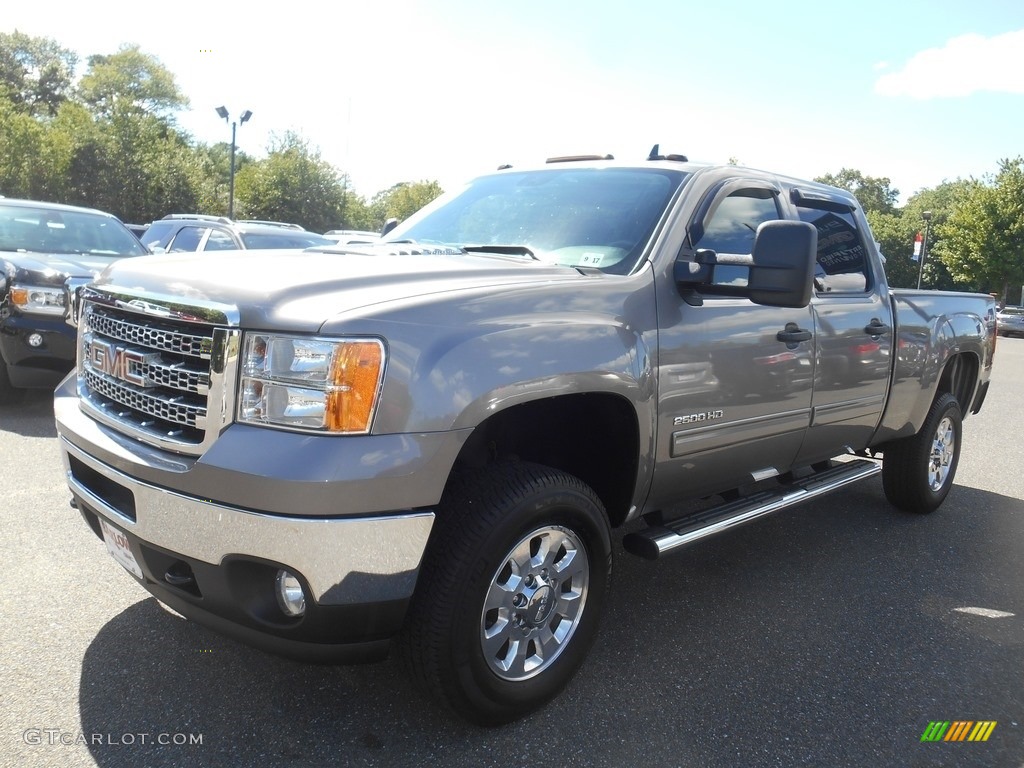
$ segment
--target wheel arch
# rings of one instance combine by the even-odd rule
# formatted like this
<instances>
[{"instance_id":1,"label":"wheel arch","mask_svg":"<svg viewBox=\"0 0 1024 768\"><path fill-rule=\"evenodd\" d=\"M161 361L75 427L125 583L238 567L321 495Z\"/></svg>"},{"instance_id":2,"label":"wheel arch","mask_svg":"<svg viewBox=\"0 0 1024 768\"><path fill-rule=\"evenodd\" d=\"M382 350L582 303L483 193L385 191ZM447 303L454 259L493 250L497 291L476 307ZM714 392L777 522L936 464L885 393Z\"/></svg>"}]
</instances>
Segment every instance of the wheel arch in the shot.
<instances>
[{"instance_id":1,"label":"wheel arch","mask_svg":"<svg viewBox=\"0 0 1024 768\"><path fill-rule=\"evenodd\" d=\"M494 414L478 425L463 446L452 472L480 467L496 461L515 459L532 462L561 470L578 478L591 487L603 503L611 525L616 526L624 522L632 505L639 474L641 436L638 417L633 405L624 397L610 393L578 393L535 400L515 405Z\"/></svg>"}]
</instances>

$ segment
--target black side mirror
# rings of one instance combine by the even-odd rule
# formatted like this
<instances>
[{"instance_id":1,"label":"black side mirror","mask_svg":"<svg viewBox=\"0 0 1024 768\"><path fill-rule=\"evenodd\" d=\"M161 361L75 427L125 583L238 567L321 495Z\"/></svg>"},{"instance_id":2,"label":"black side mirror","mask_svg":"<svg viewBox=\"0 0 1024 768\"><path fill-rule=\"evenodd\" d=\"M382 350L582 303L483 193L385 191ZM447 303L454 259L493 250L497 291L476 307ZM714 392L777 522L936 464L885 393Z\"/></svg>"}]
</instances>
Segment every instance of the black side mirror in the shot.
<instances>
[{"instance_id":1,"label":"black side mirror","mask_svg":"<svg viewBox=\"0 0 1024 768\"><path fill-rule=\"evenodd\" d=\"M817 229L809 223L792 221L769 221L761 224L758 228L753 248L752 262L747 288L749 297L755 303L764 305L797 308L808 306L811 299L817 252Z\"/></svg>"},{"instance_id":2,"label":"black side mirror","mask_svg":"<svg viewBox=\"0 0 1024 768\"><path fill-rule=\"evenodd\" d=\"M399 222L398 218L388 218L382 228L380 233L381 237L385 236L397 227Z\"/></svg>"}]
</instances>

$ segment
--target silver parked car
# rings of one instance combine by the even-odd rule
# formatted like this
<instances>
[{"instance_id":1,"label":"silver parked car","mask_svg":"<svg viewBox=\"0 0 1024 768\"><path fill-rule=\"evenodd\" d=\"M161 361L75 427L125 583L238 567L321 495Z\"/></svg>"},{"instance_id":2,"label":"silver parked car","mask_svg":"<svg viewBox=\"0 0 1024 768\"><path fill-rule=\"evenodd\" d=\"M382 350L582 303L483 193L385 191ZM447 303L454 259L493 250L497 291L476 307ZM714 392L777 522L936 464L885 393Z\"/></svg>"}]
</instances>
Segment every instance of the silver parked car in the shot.
<instances>
[{"instance_id":1,"label":"silver parked car","mask_svg":"<svg viewBox=\"0 0 1024 768\"><path fill-rule=\"evenodd\" d=\"M999 335L1006 336L1018 335L1019 336L1024 336L1024 307L1018 306L1006 306L997 311L997 325Z\"/></svg>"}]
</instances>

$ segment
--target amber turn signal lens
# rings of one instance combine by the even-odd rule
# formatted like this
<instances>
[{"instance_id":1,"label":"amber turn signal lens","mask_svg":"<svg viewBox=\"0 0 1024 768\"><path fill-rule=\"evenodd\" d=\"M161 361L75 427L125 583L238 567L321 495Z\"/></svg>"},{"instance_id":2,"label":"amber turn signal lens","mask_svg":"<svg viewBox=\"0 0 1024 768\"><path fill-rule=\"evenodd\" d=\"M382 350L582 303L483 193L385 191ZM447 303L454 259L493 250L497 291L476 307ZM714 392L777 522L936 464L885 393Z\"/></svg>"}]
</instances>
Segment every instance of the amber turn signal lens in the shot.
<instances>
[{"instance_id":1,"label":"amber turn signal lens","mask_svg":"<svg viewBox=\"0 0 1024 768\"><path fill-rule=\"evenodd\" d=\"M378 341L348 341L338 347L332 363L326 414L327 427L330 431L348 433L366 433L369 429L373 415L383 370L384 353L382 344Z\"/></svg>"}]
</instances>

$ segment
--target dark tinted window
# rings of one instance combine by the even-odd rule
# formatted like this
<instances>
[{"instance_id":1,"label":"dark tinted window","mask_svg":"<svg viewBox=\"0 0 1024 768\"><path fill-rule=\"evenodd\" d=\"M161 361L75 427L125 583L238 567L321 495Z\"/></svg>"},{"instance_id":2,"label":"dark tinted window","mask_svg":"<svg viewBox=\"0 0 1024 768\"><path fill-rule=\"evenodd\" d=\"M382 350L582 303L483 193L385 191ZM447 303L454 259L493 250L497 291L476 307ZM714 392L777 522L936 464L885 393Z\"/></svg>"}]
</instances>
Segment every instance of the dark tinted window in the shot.
<instances>
[{"instance_id":1,"label":"dark tinted window","mask_svg":"<svg viewBox=\"0 0 1024 768\"><path fill-rule=\"evenodd\" d=\"M171 252L188 252L198 250L199 245L207 229L203 227L187 226L181 229L174 238L168 249Z\"/></svg>"},{"instance_id":2,"label":"dark tinted window","mask_svg":"<svg viewBox=\"0 0 1024 768\"><path fill-rule=\"evenodd\" d=\"M752 253L757 228L762 222L780 219L776 201L773 195L765 190L743 190L734 193L722 200L706 227L704 234L696 245L699 248L711 249L719 253L748 255Z\"/></svg>"},{"instance_id":3,"label":"dark tinted window","mask_svg":"<svg viewBox=\"0 0 1024 768\"><path fill-rule=\"evenodd\" d=\"M120 256L137 256L147 252L138 241L117 219L83 211L73 211L30 206L6 205L0 199L0 250L63 254L82 254Z\"/></svg>"},{"instance_id":4,"label":"dark tinted window","mask_svg":"<svg viewBox=\"0 0 1024 768\"><path fill-rule=\"evenodd\" d=\"M236 244L231 235L226 232L215 229L211 231L210 236L205 244L204 251L225 250L231 250L238 249L240 246Z\"/></svg>"},{"instance_id":5,"label":"dark tinted window","mask_svg":"<svg viewBox=\"0 0 1024 768\"><path fill-rule=\"evenodd\" d=\"M302 249L317 246L334 244L331 240L313 233L291 232L283 228L280 233L242 233L241 238L247 249Z\"/></svg>"},{"instance_id":6,"label":"dark tinted window","mask_svg":"<svg viewBox=\"0 0 1024 768\"><path fill-rule=\"evenodd\" d=\"M171 221L158 221L152 223L140 239L143 244L149 246L165 246L173 232L175 224Z\"/></svg>"},{"instance_id":7,"label":"dark tinted window","mask_svg":"<svg viewBox=\"0 0 1024 768\"><path fill-rule=\"evenodd\" d=\"M770 191L762 189L738 190L722 200L707 224L704 234L696 244L696 248L713 250L718 254L751 255L757 228L763 222L780 219L776 198ZM749 277L749 269L743 266L717 265L714 271L713 283L721 285L746 285Z\"/></svg>"},{"instance_id":8,"label":"dark tinted window","mask_svg":"<svg viewBox=\"0 0 1024 768\"><path fill-rule=\"evenodd\" d=\"M589 266L616 273L627 273L634 268L676 190L688 174L661 169L559 167L533 171L511 172L478 178L461 190L447 194L389 234L385 240L408 240L433 245L526 246L542 260L572 266Z\"/></svg>"},{"instance_id":9,"label":"dark tinted window","mask_svg":"<svg viewBox=\"0 0 1024 768\"><path fill-rule=\"evenodd\" d=\"M818 229L817 265L815 272L815 281L817 293L863 293L870 286L867 252L855 219L851 213L828 211L803 207L797 208L801 220L811 223Z\"/></svg>"}]
</instances>

